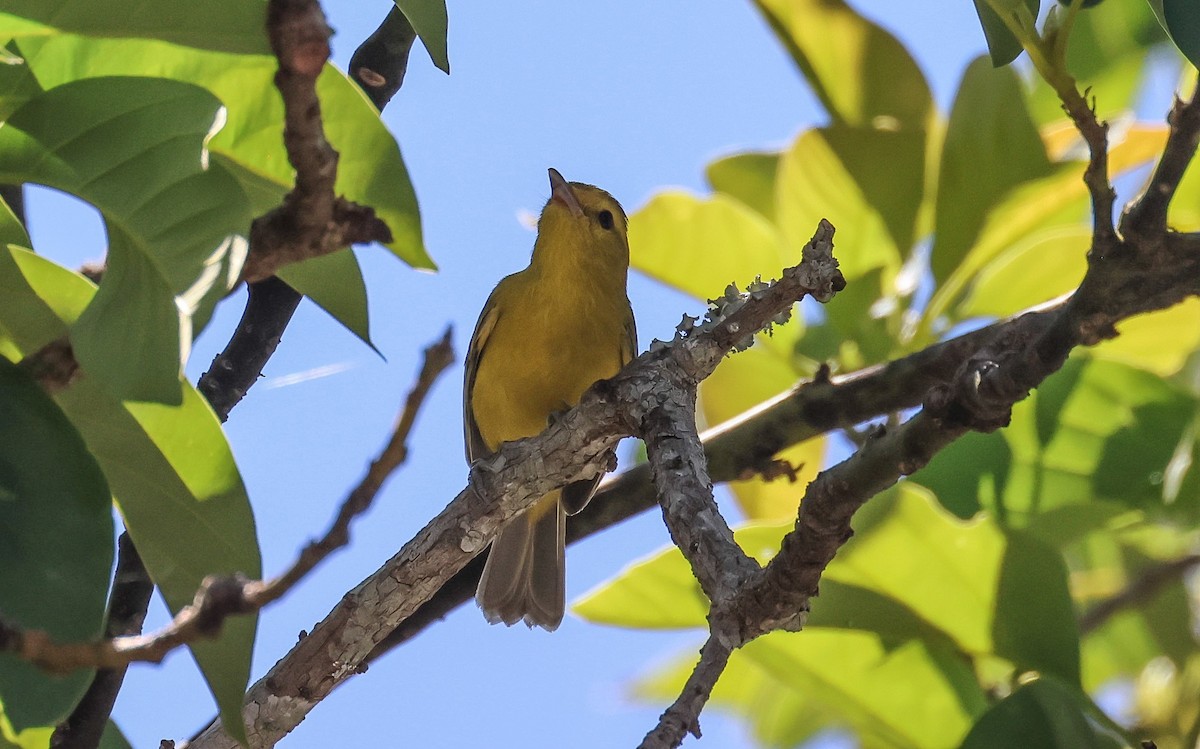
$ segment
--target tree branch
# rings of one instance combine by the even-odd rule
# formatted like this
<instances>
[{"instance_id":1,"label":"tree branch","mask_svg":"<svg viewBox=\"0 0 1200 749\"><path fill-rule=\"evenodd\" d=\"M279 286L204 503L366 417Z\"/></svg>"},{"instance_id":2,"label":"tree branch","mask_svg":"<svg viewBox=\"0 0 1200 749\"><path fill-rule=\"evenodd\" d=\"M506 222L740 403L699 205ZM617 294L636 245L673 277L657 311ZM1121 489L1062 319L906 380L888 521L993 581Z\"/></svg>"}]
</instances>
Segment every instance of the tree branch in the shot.
<instances>
[{"instance_id":1,"label":"tree branch","mask_svg":"<svg viewBox=\"0 0 1200 749\"><path fill-rule=\"evenodd\" d=\"M1065 302L1057 301L1037 306L1020 314L897 359L842 376L799 382L794 388L700 435L712 482L728 482L761 470L779 451L828 431L849 428L878 416L919 406L924 395L935 385L948 383L965 360L991 341L1021 329L1027 336L1048 324L1050 314ZM607 478L601 485L595 501L567 521L567 541L570 545L656 506L657 502L648 462ZM369 656L370 662L410 639L473 597L483 566L483 558L477 558L449 580L436 594L375 648Z\"/></svg>"},{"instance_id":2,"label":"tree branch","mask_svg":"<svg viewBox=\"0 0 1200 749\"><path fill-rule=\"evenodd\" d=\"M1117 613L1151 599L1165 586L1178 580L1200 564L1200 554L1189 554L1173 560L1166 561L1147 567L1123 589L1114 595L1097 603L1080 618L1080 634L1086 635L1098 629Z\"/></svg>"},{"instance_id":3,"label":"tree branch","mask_svg":"<svg viewBox=\"0 0 1200 749\"><path fill-rule=\"evenodd\" d=\"M1133 204L1122 218L1121 229L1126 236L1137 234L1160 233L1166 230L1167 209L1183 176L1195 153L1200 136L1200 84L1198 84L1187 102L1176 98L1167 120L1170 128L1164 150L1145 190L1140 199Z\"/></svg>"},{"instance_id":4,"label":"tree branch","mask_svg":"<svg viewBox=\"0 0 1200 749\"><path fill-rule=\"evenodd\" d=\"M332 33L317 0L273 0L268 5L267 31L280 66L274 79L285 106L284 141L291 165L296 169L296 184L280 207L255 220L251 228L251 248L242 271L243 278L250 282L265 280L284 264L328 254L356 243L392 241L391 231L370 209L334 196L338 155L325 138L315 83L330 55L328 40Z\"/></svg>"},{"instance_id":5,"label":"tree branch","mask_svg":"<svg viewBox=\"0 0 1200 749\"><path fill-rule=\"evenodd\" d=\"M127 532L121 534L118 540L118 557L105 632L107 639L141 634L147 608L154 586ZM98 669L88 690L67 719L57 727L52 736L50 744L52 749L93 749L98 746L124 679L126 668Z\"/></svg>"},{"instance_id":6,"label":"tree branch","mask_svg":"<svg viewBox=\"0 0 1200 749\"><path fill-rule=\"evenodd\" d=\"M424 362L416 383L410 392L387 447L369 467L362 481L344 500L332 525L322 538L309 544L285 572L271 580L253 581L240 576L206 578L191 605L181 610L165 628L149 636L116 636L93 642L58 644L40 630L23 630L0 620L0 651L9 652L51 673L66 673L81 668L117 669L136 661L160 662L167 653L183 644L218 634L224 619L232 615L252 613L283 596L331 553L349 543L349 526L354 519L368 508L385 481L407 457L406 442L418 412L430 388L437 378L455 359L448 329L440 341L425 350ZM144 607L134 607L139 630Z\"/></svg>"},{"instance_id":7,"label":"tree branch","mask_svg":"<svg viewBox=\"0 0 1200 749\"><path fill-rule=\"evenodd\" d=\"M845 284L830 253L832 227L822 221L823 241L808 244L801 265L785 270L782 280L716 306L706 324L684 327L670 344L656 343L612 379L595 384L574 408L537 437L505 444L494 458L474 464L470 485L378 571L344 596L334 609L248 692L244 711L251 747L270 747L291 730L317 704L336 687L362 668L370 651L489 543L500 526L555 488L590 477L606 467L611 447L623 436L648 434L662 417L662 404L681 389L692 391L735 346L745 346L757 330L766 327L806 294L824 302ZM235 743L214 723L192 743L193 747L235 747ZM659 460L671 460L670 450L652 453ZM665 464L654 469L663 473L673 469Z\"/></svg>"},{"instance_id":8,"label":"tree branch","mask_svg":"<svg viewBox=\"0 0 1200 749\"><path fill-rule=\"evenodd\" d=\"M715 636L711 636L700 651L700 659L684 686L679 697L661 716L658 724L642 741L637 749L669 749L680 745L688 733L699 739L701 735L698 717L732 654L732 649L718 640Z\"/></svg>"}]
</instances>

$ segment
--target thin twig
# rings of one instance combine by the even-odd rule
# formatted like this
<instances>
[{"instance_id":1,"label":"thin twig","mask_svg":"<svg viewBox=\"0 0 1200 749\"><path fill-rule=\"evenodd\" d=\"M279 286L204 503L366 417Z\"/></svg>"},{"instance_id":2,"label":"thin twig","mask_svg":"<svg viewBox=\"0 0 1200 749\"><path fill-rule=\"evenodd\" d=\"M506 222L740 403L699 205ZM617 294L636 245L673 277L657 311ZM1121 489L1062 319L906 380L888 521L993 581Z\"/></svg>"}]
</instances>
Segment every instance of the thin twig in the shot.
<instances>
[{"instance_id":1,"label":"thin twig","mask_svg":"<svg viewBox=\"0 0 1200 749\"><path fill-rule=\"evenodd\" d=\"M1200 554L1190 554L1179 558L1159 563L1146 568L1122 590L1094 605L1080 619L1080 633L1085 635L1097 630L1113 616L1123 610L1133 607L1154 597L1165 586L1181 578L1200 563Z\"/></svg>"},{"instance_id":2,"label":"thin twig","mask_svg":"<svg viewBox=\"0 0 1200 749\"><path fill-rule=\"evenodd\" d=\"M674 703L661 715L657 726L646 735L637 749L672 749L680 745L688 733L699 739L701 735L698 719L701 711L729 660L733 650L711 635L700 652L699 660Z\"/></svg>"},{"instance_id":3,"label":"thin twig","mask_svg":"<svg viewBox=\"0 0 1200 749\"><path fill-rule=\"evenodd\" d=\"M420 408L433 382L455 360L448 329L440 341L426 349L424 363L387 447L371 465L361 482L344 500L334 522L324 536L305 547L288 570L272 580L252 581L239 576L206 578L192 604L182 609L166 627L151 635L118 637L83 643L56 643L41 630L24 630L0 620L0 651L8 652L51 673L66 673L81 668L117 668L136 661L160 662L165 655L180 645L218 634L223 621L228 616L253 612L284 595L332 552L349 542L349 524L369 506L387 478L403 461L407 454L405 442Z\"/></svg>"},{"instance_id":4,"label":"thin twig","mask_svg":"<svg viewBox=\"0 0 1200 749\"><path fill-rule=\"evenodd\" d=\"M1163 152L1142 196L1128 210L1121 220L1122 234L1162 232L1167 228L1167 213L1169 205L1182 178L1195 153L1200 136L1200 83L1198 83L1189 100L1185 101L1176 98L1172 109L1168 115L1169 133Z\"/></svg>"}]
</instances>

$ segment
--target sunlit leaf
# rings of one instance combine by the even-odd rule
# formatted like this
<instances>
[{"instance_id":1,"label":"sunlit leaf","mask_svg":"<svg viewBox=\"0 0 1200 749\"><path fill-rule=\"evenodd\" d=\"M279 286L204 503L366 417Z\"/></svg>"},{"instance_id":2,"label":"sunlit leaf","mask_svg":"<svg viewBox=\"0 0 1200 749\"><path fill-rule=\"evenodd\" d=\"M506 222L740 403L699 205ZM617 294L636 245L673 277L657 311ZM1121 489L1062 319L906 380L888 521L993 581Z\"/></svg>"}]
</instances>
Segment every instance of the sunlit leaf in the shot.
<instances>
[{"instance_id":1,"label":"sunlit leaf","mask_svg":"<svg viewBox=\"0 0 1200 749\"><path fill-rule=\"evenodd\" d=\"M1089 90L1101 118L1107 119L1134 106L1139 85L1142 81L1147 60L1146 52L1152 45L1166 41L1163 31L1145 2L1103 2L1083 13L1076 14L1067 51L1067 67L1081 90ZM1051 87L1039 76L1030 76L1032 89L1029 98L1029 106L1035 120L1040 123L1067 119L1060 100Z\"/></svg>"},{"instance_id":2,"label":"sunlit leaf","mask_svg":"<svg viewBox=\"0 0 1200 749\"><path fill-rule=\"evenodd\" d=\"M883 268L889 281L908 253L914 238L916 217L923 189L925 134L921 132L891 132L841 127L805 131L781 157L776 184L776 215L786 243L786 257L798 256L801 247L808 242L821 218L827 218L839 231L835 239L840 268L847 279L852 281L875 268Z\"/></svg>"},{"instance_id":3,"label":"sunlit leaf","mask_svg":"<svg viewBox=\"0 0 1200 749\"><path fill-rule=\"evenodd\" d=\"M900 42L882 28L860 16L842 0L755 0L757 5L836 124L886 129L922 129L933 111L931 94L920 69Z\"/></svg>"},{"instance_id":4,"label":"sunlit leaf","mask_svg":"<svg viewBox=\"0 0 1200 749\"><path fill-rule=\"evenodd\" d=\"M1169 504L1164 497L1164 472L1174 456L1184 430L1191 424L1197 409L1195 398L1152 374L1113 362L1075 357L1013 409L1011 425L994 435L966 435L958 444L980 446L966 454L953 447L937 455L927 467L913 476L914 480L932 488L940 498L959 493L956 503L975 503L993 511L1006 523L1022 527L1038 514L1061 507L1103 499L1128 507L1170 511L1189 517L1198 510L1194 501ZM1006 456L1003 461L978 464L964 461L988 451Z\"/></svg>"},{"instance_id":5,"label":"sunlit leaf","mask_svg":"<svg viewBox=\"0 0 1200 749\"><path fill-rule=\"evenodd\" d=\"M936 204L935 235L931 258L932 269L937 283L942 283L958 265L979 236L988 212L1017 185L1049 175L1051 167L1039 134L1026 109L1019 79L1010 68L993 69L986 59L978 58L967 68L955 98L946 134L941 163Z\"/></svg>"},{"instance_id":6,"label":"sunlit leaf","mask_svg":"<svg viewBox=\"0 0 1200 749\"><path fill-rule=\"evenodd\" d=\"M250 0L214 0L198 3L178 3L173 0L139 0L135 12L115 12L112 6L87 0L6 0L4 9L0 13L0 37L47 36L62 32L108 37L139 37L159 39L193 47L231 52L268 54L270 50L265 31L266 4Z\"/></svg>"},{"instance_id":7,"label":"sunlit leaf","mask_svg":"<svg viewBox=\"0 0 1200 749\"><path fill-rule=\"evenodd\" d=\"M956 315L962 317L1004 317L1075 290L1086 272L1086 254L1091 244L1091 230L1082 226L1053 228L1036 233L1011 246L983 269L972 286L971 290L956 311Z\"/></svg>"},{"instance_id":8,"label":"sunlit leaf","mask_svg":"<svg viewBox=\"0 0 1200 749\"><path fill-rule=\"evenodd\" d=\"M734 198L756 211L771 222L775 220L775 186L780 154L776 152L743 152L724 157L710 163L705 170L706 177L713 190Z\"/></svg>"},{"instance_id":9,"label":"sunlit leaf","mask_svg":"<svg viewBox=\"0 0 1200 749\"><path fill-rule=\"evenodd\" d=\"M120 401L86 375L55 397L102 469L126 525L150 573L174 613L191 602L203 578L211 574L241 573L257 578L262 574L254 521L246 492L219 422L199 393L185 381L180 382L184 401L178 406ZM0 325L28 352L64 334L94 292L94 286L81 276L29 252L11 249L0 253L0 280L4 293L0 297ZM227 619L218 639L190 644L220 708L225 727L235 736L241 733L241 699L247 682L257 617L250 615Z\"/></svg>"},{"instance_id":10,"label":"sunlit leaf","mask_svg":"<svg viewBox=\"0 0 1200 749\"><path fill-rule=\"evenodd\" d=\"M966 734L977 714L983 711L987 701L969 665L950 649L915 639L901 644L887 641L868 631L812 629L796 633L777 632L761 637L744 647L737 656L751 659L766 672L821 705L829 721L852 729L864 747L920 748L953 747Z\"/></svg>"},{"instance_id":11,"label":"sunlit leaf","mask_svg":"<svg viewBox=\"0 0 1200 749\"><path fill-rule=\"evenodd\" d=\"M1190 298L1168 309L1139 315L1127 319L1117 325L1118 337L1102 343L1090 350L1094 357L1122 363L1166 377L1173 375L1181 369L1188 359L1200 346L1200 300Z\"/></svg>"},{"instance_id":12,"label":"sunlit leaf","mask_svg":"<svg viewBox=\"0 0 1200 749\"><path fill-rule=\"evenodd\" d=\"M110 252L105 281L91 308L82 315L71 335L80 364L120 398L179 402L179 371L191 341L193 312L204 316L237 278L250 218L245 196L235 180L220 167L205 164L204 143L213 128L220 105L209 93L195 86L161 79L102 78L69 83L34 97L13 114L0 132L0 152L4 153L0 178L15 182L39 182L78 196L100 208L109 230ZM132 359L143 363L138 367L127 366Z\"/></svg>"},{"instance_id":13,"label":"sunlit leaf","mask_svg":"<svg viewBox=\"0 0 1200 749\"><path fill-rule=\"evenodd\" d=\"M771 224L736 200L719 194L706 199L680 192L667 192L656 196L630 219L637 229L631 236L631 266L653 278L702 300L718 297L731 282L743 288L758 275L768 278L778 277L785 265L778 234Z\"/></svg>"},{"instance_id":14,"label":"sunlit leaf","mask_svg":"<svg viewBox=\"0 0 1200 749\"><path fill-rule=\"evenodd\" d=\"M14 364L0 356L0 608L7 622L29 630L41 630L61 643L96 639L103 631L110 569L113 557L113 525L110 494L105 479L79 433L42 389ZM89 685L94 670L78 670L65 677L52 676L11 654L0 652L0 695L8 721L17 732L29 727L55 724L68 714Z\"/></svg>"},{"instance_id":15,"label":"sunlit leaf","mask_svg":"<svg viewBox=\"0 0 1200 749\"><path fill-rule=\"evenodd\" d=\"M265 179L290 190L295 178L282 143L283 105L272 81L278 65L272 56L233 55L186 48L150 40L110 40L61 35L50 39L22 41L21 49L42 86L49 88L77 79L104 76L150 76L185 81L207 89L226 106L227 123L207 145L213 151ZM350 200L371 206L392 231L394 238L388 249L412 266L433 268L422 242L416 199L396 142L361 89L343 73L328 65L317 81L325 135L340 154L335 191Z\"/></svg>"},{"instance_id":16,"label":"sunlit leaf","mask_svg":"<svg viewBox=\"0 0 1200 749\"><path fill-rule=\"evenodd\" d=\"M751 659L734 653L709 698L710 709L731 713L749 723L756 741L763 746L786 749L798 746L834 722L833 717L822 703L802 689L796 689L784 680L777 679ZM641 677L632 688L635 698L657 705L666 704L677 698L694 667L695 655L680 657L659 671Z\"/></svg>"},{"instance_id":17,"label":"sunlit leaf","mask_svg":"<svg viewBox=\"0 0 1200 749\"><path fill-rule=\"evenodd\" d=\"M448 21L445 0L395 0L396 4L417 33L435 65L446 73L450 72L447 50L447 31Z\"/></svg>"}]
</instances>

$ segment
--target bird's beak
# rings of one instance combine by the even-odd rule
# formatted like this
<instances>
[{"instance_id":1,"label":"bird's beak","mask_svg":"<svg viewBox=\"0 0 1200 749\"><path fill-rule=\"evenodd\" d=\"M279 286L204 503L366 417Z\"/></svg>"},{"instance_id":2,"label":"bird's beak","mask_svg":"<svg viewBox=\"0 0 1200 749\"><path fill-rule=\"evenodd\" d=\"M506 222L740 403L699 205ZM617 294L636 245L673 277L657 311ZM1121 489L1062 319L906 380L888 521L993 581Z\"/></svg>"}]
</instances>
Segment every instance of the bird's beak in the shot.
<instances>
[{"instance_id":1,"label":"bird's beak","mask_svg":"<svg viewBox=\"0 0 1200 749\"><path fill-rule=\"evenodd\" d=\"M550 167L548 171L552 193L551 200L560 202L569 210L574 217L579 218L583 216L584 212L571 186L556 169Z\"/></svg>"}]
</instances>

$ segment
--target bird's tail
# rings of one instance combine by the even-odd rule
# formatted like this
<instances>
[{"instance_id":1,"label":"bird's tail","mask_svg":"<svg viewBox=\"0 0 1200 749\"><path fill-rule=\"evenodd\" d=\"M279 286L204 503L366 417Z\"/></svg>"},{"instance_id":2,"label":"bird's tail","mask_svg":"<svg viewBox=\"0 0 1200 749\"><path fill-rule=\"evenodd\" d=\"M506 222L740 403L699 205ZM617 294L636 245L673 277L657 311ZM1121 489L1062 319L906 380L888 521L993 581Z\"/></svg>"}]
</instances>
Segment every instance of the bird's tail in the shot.
<instances>
[{"instance_id":1,"label":"bird's tail","mask_svg":"<svg viewBox=\"0 0 1200 749\"><path fill-rule=\"evenodd\" d=\"M555 630L563 619L565 607L565 515L557 491L542 499L524 514L514 519L499 532L492 544L476 594L477 603L490 623L504 622L507 626L523 620L531 627L539 626L549 631Z\"/></svg>"}]
</instances>

